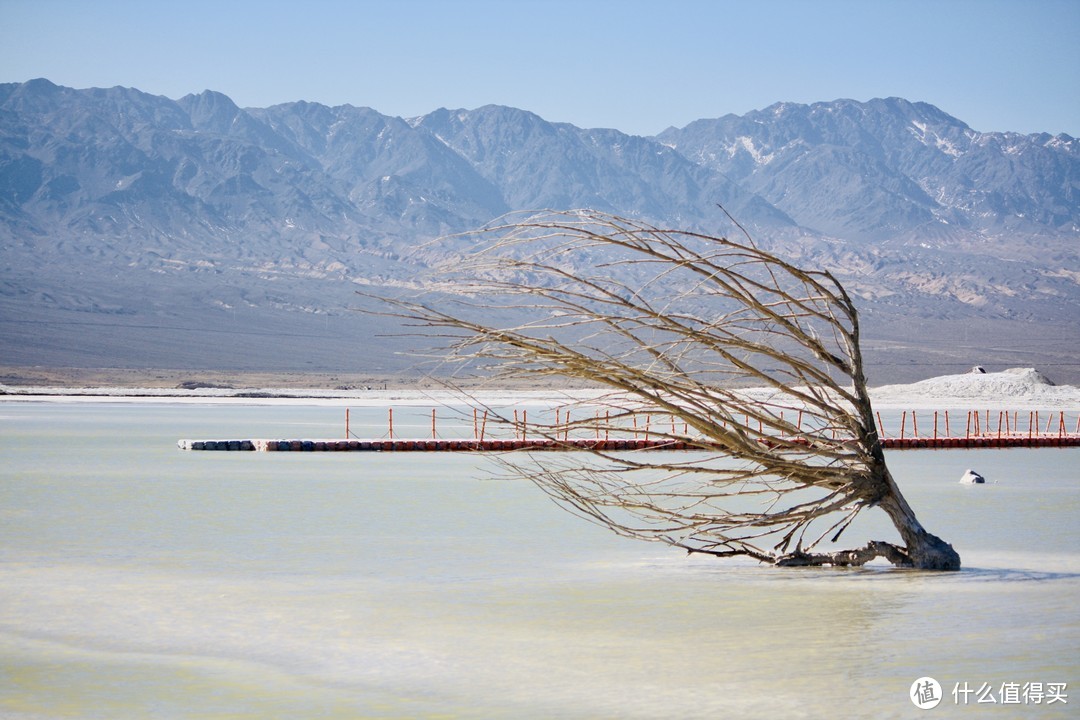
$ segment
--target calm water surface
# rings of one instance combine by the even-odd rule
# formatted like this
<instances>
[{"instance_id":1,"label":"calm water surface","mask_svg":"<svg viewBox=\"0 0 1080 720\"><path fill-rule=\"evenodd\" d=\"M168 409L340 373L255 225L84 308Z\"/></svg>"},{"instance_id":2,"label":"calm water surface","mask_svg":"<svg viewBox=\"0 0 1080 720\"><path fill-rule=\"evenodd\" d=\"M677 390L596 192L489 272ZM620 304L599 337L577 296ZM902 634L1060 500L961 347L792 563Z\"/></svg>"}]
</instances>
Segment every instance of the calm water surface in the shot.
<instances>
[{"instance_id":1,"label":"calm water surface","mask_svg":"<svg viewBox=\"0 0 1080 720\"><path fill-rule=\"evenodd\" d=\"M1076 717L1080 623L1080 450L904 451L887 458L924 525L957 546L966 569L952 575L889 570L782 570L684 555L666 547L622 539L560 510L529 482L493 479L481 457L462 454L330 454L197 453L176 450L177 438L336 437L344 431L341 408L0 402L0 717L11 718L736 718ZM951 691L960 683L977 688L1029 683L1068 683L1069 704L995 705L955 702ZM927 716L907 699L912 682L923 675L939 680L946 698ZM352 410L353 428L379 427L385 412ZM989 477L989 486L961 486L956 482L969 466ZM398 433L423 436L424 417L400 417ZM892 539L887 527L869 512L863 534Z\"/></svg>"}]
</instances>

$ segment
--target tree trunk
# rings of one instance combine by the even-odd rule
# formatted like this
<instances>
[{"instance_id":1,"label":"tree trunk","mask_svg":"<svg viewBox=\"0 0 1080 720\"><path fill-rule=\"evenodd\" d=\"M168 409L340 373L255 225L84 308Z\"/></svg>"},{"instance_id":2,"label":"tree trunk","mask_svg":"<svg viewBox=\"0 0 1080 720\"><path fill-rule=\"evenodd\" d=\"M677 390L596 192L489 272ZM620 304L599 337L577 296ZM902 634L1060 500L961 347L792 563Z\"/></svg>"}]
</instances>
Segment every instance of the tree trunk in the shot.
<instances>
[{"instance_id":1,"label":"tree trunk","mask_svg":"<svg viewBox=\"0 0 1080 720\"><path fill-rule=\"evenodd\" d=\"M960 556L950 544L925 530L918 521L914 513L898 489L891 475L886 471L889 492L878 503L891 519L905 544L911 567L926 570L959 570L961 566Z\"/></svg>"}]
</instances>

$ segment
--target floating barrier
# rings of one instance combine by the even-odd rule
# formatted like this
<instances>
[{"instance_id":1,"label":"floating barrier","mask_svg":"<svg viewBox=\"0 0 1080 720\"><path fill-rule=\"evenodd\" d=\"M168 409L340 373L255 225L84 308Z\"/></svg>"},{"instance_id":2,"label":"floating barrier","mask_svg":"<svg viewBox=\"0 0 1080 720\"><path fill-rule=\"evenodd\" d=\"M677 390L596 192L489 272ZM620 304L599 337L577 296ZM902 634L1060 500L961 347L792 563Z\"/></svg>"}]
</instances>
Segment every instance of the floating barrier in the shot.
<instances>
[{"instance_id":1,"label":"floating barrier","mask_svg":"<svg viewBox=\"0 0 1080 720\"><path fill-rule=\"evenodd\" d=\"M569 451L592 450L601 451L709 449L707 444L655 439L569 439L565 440L504 438L500 439L381 439L360 440L356 439L322 440L178 440L178 447L183 450L212 451L316 452L503 452L523 450L536 451Z\"/></svg>"},{"instance_id":2,"label":"floating barrier","mask_svg":"<svg viewBox=\"0 0 1080 720\"><path fill-rule=\"evenodd\" d=\"M529 451L598 451L605 452L655 450L660 451L713 450L720 449L711 443L635 438L601 439L503 439L410 439L244 440L179 440L178 447L183 450L206 451L323 452L492 452ZM895 450L914 449L954 449L1036 447L1080 447L1080 435L1028 437L1024 436L949 438L885 438L881 440L882 448ZM800 437L779 442L760 440L763 444L773 445L810 446L809 442Z\"/></svg>"},{"instance_id":3,"label":"floating barrier","mask_svg":"<svg viewBox=\"0 0 1080 720\"><path fill-rule=\"evenodd\" d=\"M595 425L585 423L574 432L593 430L597 437L570 437L570 410L555 409L556 435L526 436L530 432L540 432L543 425L529 425L527 410L514 411L512 424L504 423L503 430L512 429L512 437L492 437L487 433L488 411L472 410L472 438L442 439L439 435L435 409L430 412L430 438L395 438L394 413L390 407L387 419L387 435L377 439L358 439L351 435L349 409L345 410L345 439L180 440L177 445L183 450L214 451L314 452L471 452L548 451L721 450L706 439L698 441L673 438L688 431L688 426L668 414L647 415L641 428L635 416L632 427L614 428L610 426L610 412L601 420L598 410ZM917 411L911 410L909 435L908 410L899 415L899 435L889 434L880 414L876 414L878 436L884 449L938 449L1068 447L1080 447L1080 415L1071 411L1028 411L1026 419L1017 411L967 411L962 435L953 435L954 425L959 433L959 424L951 421L949 411L932 413L932 433L920 435ZM748 416L740 426L750 435L758 435L758 442L769 447L811 448L818 444L842 443L841 439L830 440L811 433L804 437L803 413L799 412L791 428L794 436L771 436L764 432L759 418L756 429ZM450 428L453 435L467 428L460 426ZM925 429L929 412L922 411ZM785 414L781 411L778 417L782 425ZM1075 414L1075 429L1070 431Z\"/></svg>"},{"instance_id":4,"label":"floating barrier","mask_svg":"<svg viewBox=\"0 0 1080 720\"><path fill-rule=\"evenodd\" d=\"M217 451L253 451L257 449L255 441L249 440L179 440L178 445L181 449L188 450Z\"/></svg>"},{"instance_id":5,"label":"floating barrier","mask_svg":"<svg viewBox=\"0 0 1080 720\"><path fill-rule=\"evenodd\" d=\"M1080 447L1080 435L1063 435L1061 436L1038 436L1034 437L1014 436L992 437L983 436L960 438L943 437L935 438L887 438L880 440L884 449L958 449L985 448L1024 448L1047 447Z\"/></svg>"}]
</instances>

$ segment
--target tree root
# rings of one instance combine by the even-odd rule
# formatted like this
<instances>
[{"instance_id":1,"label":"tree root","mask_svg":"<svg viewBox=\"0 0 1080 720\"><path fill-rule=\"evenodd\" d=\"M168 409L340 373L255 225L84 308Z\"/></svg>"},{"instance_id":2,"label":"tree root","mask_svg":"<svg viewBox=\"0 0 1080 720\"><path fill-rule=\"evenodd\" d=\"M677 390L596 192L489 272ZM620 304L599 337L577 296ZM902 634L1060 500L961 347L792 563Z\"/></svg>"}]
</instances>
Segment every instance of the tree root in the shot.
<instances>
[{"instance_id":1,"label":"tree root","mask_svg":"<svg viewBox=\"0 0 1080 720\"><path fill-rule=\"evenodd\" d=\"M960 558L951 545L924 531L920 534L918 543L912 548L905 548L883 541L871 541L862 548L825 553L808 553L801 550L775 557L769 560L774 566L783 567L837 566L860 567L880 556L897 567L932 570L956 571L960 569Z\"/></svg>"},{"instance_id":2,"label":"tree root","mask_svg":"<svg viewBox=\"0 0 1080 720\"><path fill-rule=\"evenodd\" d=\"M883 541L872 541L862 548L825 553L808 553L801 550L778 556L771 562L778 567L840 566L860 567L879 557L883 557L897 567L915 567L911 557L904 548Z\"/></svg>"}]
</instances>

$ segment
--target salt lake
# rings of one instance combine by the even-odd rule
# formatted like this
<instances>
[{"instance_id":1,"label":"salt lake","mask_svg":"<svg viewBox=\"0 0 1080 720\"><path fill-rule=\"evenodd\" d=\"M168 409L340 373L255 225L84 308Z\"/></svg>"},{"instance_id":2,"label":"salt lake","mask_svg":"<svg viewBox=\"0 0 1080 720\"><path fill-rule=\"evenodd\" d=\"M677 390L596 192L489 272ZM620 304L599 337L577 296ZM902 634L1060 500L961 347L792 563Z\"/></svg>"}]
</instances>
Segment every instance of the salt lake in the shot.
<instances>
[{"instance_id":1,"label":"salt lake","mask_svg":"<svg viewBox=\"0 0 1080 720\"><path fill-rule=\"evenodd\" d=\"M1080 449L893 451L886 459L923 524L959 549L965 570L943 574L889 569L779 569L684 554L668 547L623 539L567 513L529 482L496 477L480 455L457 453L196 453L177 450L177 438L341 437L342 408L321 406L126 402L0 402L0 716L7 718L903 718L923 715L910 698L913 682L926 675L940 682L942 698L935 717L1075 717L1077 672L1080 637ZM352 426L382 433L385 408L353 409ZM424 433L425 414L399 415L399 434ZM957 482L968 467L983 473L989 484L968 487ZM888 533L887 526L871 516L864 533Z\"/></svg>"}]
</instances>

